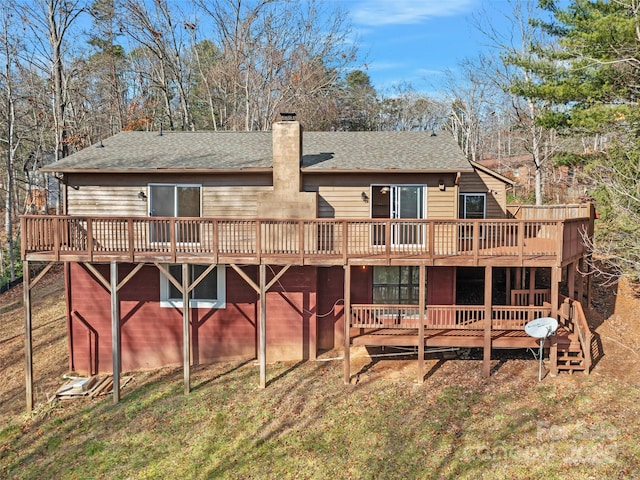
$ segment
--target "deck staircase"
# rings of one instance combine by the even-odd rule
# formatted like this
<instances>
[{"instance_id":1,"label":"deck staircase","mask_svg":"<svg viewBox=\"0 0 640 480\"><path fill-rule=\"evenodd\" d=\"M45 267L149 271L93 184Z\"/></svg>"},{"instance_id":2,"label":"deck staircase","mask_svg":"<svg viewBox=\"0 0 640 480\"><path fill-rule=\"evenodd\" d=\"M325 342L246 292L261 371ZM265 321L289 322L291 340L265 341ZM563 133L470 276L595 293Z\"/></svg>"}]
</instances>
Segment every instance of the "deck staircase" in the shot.
<instances>
[{"instance_id":1,"label":"deck staircase","mask_svg":"<svg viewBox=\"0 0 640 480\"><path fill-rule=\"evenodd\" d=\"M556 366L558 372L567 371L570 375L574 372L583 372L588 375L592 364L592 354L591 350L592 338L592 334L589 327L580 302L563 297L558 311L560 327L556 336L557 348L557 357Z\"/></svg>"},{"instance_id":2,"label":"deck staircase","mask_svg":"<svg viewBox=\"0 0 640 480\"><path fill-rule=\"evenodd\" d=\"M581 347L577 334L571 332L568 336L560 337L558 341L557 358L557 368L558 372L566 371L570 374L577 372L585 372L587 369L586 360Z\"/></svg>"}]
</instances>

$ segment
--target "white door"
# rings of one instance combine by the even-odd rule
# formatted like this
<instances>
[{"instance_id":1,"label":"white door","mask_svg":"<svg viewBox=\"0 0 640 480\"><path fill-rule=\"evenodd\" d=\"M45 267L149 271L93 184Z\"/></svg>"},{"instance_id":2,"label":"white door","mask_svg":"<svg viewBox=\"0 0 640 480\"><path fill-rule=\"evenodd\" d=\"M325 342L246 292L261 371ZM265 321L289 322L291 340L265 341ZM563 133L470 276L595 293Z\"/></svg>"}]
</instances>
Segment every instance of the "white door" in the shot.
<instances>
[{"instance_id":1,"label":"white door","mask_svg":"<svg viewBox=\"0 0 640 480\"><path fill-rule=\"evenodd\" d=\"M396 185L391 187L391 219L421 219L425 218L425 187L422 185ZM424 226L411 222L406 223L402 222L395 225L392 231L392 243L395 245L422 245L425 239L424 230Z\"/></svg>"}]
</instances>

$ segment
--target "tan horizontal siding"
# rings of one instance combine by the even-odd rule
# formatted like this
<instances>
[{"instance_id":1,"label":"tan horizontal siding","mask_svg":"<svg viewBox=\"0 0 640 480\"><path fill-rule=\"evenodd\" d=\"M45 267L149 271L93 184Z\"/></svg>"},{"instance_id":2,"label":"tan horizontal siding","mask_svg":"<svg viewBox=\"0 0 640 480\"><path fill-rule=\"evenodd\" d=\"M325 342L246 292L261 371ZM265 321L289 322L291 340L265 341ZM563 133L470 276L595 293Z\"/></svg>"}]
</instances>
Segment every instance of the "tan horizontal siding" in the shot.
<instances>
[{"instance_id":1,"label":"tan horizontal siding","mask_svg":"<svg viewBox=\"0 0 640 480\"><path fill-rule=\"evenodd\" d=\"M365 202L362 197L362 191L370 198L370 189L368 186L364 187L347 187L319 186L318 213L319 218L369 218L370 214L370 206L369 202Z\"/></svg>"},{"instance_id":2,"label":"tan horizontal siding","mask_svg":"<svg viewBox=\"0 0 640 480\"><path fill-rule=\"evenodd\" d=\"M146 188L114 186L107 187L103 186L82 186L76 189L69 187L67 189L67 213L70 215L94 215L117 216L144 216L148 214L147 205L147 201L138 197L140 191L146 192Z\"/></svg>"},{"instance_id":3,"label":"tan horizontal siding","mask_svg":"<svg viewBox=\"0 0 640 480\"><path fill-rule=\"evenodd\" d=\"M451 219L456 217L456 189L452 187L446 187L445 191L441 191L438 187L429 187L427 190L427 218L432 219Z\"/></svg>"},{"instance_id":4,"label":"tan horizontal siding","mask_svg":"<svg viewBox=\"0 0 640 480\"><path fill-rule=\"evenodd\" d=\"M258 192L263 192L272 191L273 187L263 186L218 186L214 187L203 187L202 198L202 214L204 217L227 218L253 218L257 217L257 202Z\"/></svg>"},{"instance_id":5,"label":"tan horizontal siding","mask_svg":"<svg viewBox=\"0 0 640 480\"><path fill-rule=\"evenodd\" d=\"M82 186L78 189L68 188L67 193L67 213L71 215L139 216L148 216L148 200L140 199L138 195L142 191L147 194L147 187L103 186ZM202 215L206 217L237 218L255 217L257 213L257 195L259 191L270 191L273 187L263 186L223 186L219 187L202 187Z\"/></svg>"}]
</instances>

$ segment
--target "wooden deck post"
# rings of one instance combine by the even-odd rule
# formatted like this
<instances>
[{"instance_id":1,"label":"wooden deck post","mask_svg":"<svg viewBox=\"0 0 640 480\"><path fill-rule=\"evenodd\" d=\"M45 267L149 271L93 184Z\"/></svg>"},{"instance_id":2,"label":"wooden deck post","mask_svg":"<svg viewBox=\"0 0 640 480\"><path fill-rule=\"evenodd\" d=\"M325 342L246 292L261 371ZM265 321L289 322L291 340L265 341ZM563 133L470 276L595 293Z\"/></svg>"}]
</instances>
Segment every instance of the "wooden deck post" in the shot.
<instances>
[{"instance_id":1,"label":"wooden deck post","mask_svg":"<svg viewBox=\"0 0 640 480\"><path fill-rule=\"evenodd\" d=\"M234 264L229 264L238 274L242 278L252 287L259 296L258 329L258 357L260 368L260 388L266 388L266 294L275 283L287 272L291 265L285 265L271 280L267 285L266 282L266 264L259 264L259 286L238 266Z\"/></svg>"},{"instance_id":2,"label":"wooden deck post","mask_svg":"<svg viewBox=\"0 0 640 480\"><path fill-rule=\"evenodd\" d=\"M110 283L111 305L112 343L113 384L113 403L116 404L120 401L120 369L121 365L120 360L121 356L120 343L120 313L118 291L118 263L113 261L110 264Z\"/></svg>"},{"instance_id":3,"label":"wooden deck post","mask_svg":"<svg viewBox=\"0 0 640 480\"><path fill-rule=\"evenodd\" d=\"M592 300L592 296L593 292L592 291L593 283L592 281L593 275L590 274L592 257L593 256L589 255L585 263L585 268L587 280L586 290L586 308L591 311Z\"/></svg>"},{"instance_id":4,"label":"wooden deck post","mask_svg":"<svg viewBox=\"0 0 640 480\"><path fill-rule=\"evenodd\" d=\"M529 286L528 301L528 305L535 305L534 291L536 287L535 288L536 280L536 276L537 268L535 267L530 267L529 270Z\"/></svg>"},{"instance_id":5,"label":"wooden deck post","mask_svg":"<svg viewBox=\"0 0 640 480\"><path fill-rule=\"evenodd\" d=\"M344 384L350 384L350 331L351 309L351 300L350 296L351 284L351 265L344 265L345 272L344 279L344 307L343 311L344 331L344 352L343 356L344 366Z\"/></svg>"},{"instance_id":6,"label":"wooden deck post","mask_svg":"<svg viewBox=\"0 0 640 480\"><path fill-rule=\"evenodd\" d=\"M576 263L572 262L566 267L568 268L567 275L567 279L568 297L571 299L575 299L575 286L576 274L575 276L576 270Z\"/></svg>"},{"instance_id":7,"label":"wooden deck post","mask_svg":"<svg viewBox=\"0 0 640 480\"><path fill-rule=\"evenodd\" d=\"M32 412L34 404L33 383L33 364L32 341L32 320L31 297L31 291L29 265L29 261L23 260L23 292L25 316L25 363L26 385L26 408L27 412Z\"/></svg>"},{"instance_id":8,"label":"wooden deck post","mask_svg":"<svg viewBox=\"0 0 640 480\"><path fill-rule=\"evenodd\" d=\"M578 261L578 274L577 279L578 277L577 292L577 299L580 303L584 305L584 274L583 276L584 268L584 258L580 258Z\"/></svg>"},{"instance_id":9,"label":"wooden deck post","mask_svg":"<svg viewBox=\"0 0 640 480\"><path fill-rule=\"evenodd\" d=\"M492 267L488 266L485 269L485 289L484 293L485 311L483 359L483 377L490 377L491 367L491 347L492 341L491 337L492 323Z\"/></svg>"},{"instance_id":10,"label":"wooden deck post","mask_svg":"<svg viewBox=\"0 0 640 480\"><path fill-rule=\"evenodd\" d=\"M183 262L182 267L182 288L183 310L183 368L184 394L187 395L190 393L190 358L191 354L190 341L190 295L189 286L190 282L189 265Z\"/></svg>"},{"instance_id":11,"label":"wooden deck post","mask_svg":"<svg viewBox=\"0 0 640 480\"><path fill-rule=\"evenodd\" d=\"M512 268L510 267L506 267L506 280L505 278L506 284L506 293L505 304L507 305L511 305L511 278Z\"/></svg>"},{"instance_id":12,"label":"wooden deck post","mask_svg":"<svg viewBox=\"0 0 640 480\"><path fill-rule=\"evenodd\" d=\"M561 277L562 267L551 267L551 292L550 296L551 310L551 317L556 318L558 317L559 288Z\"/></svg>"},{"instance_id":13,"label":"wooden deck post","mask_svg":"<svg viewBox=\"0 0 640 480\"><path fill-rule=\"evenodd\" d=\"M424 340L425 318L426 298L425 285L426 269L425 265L419 265L419 312L418 343L418 383L424 383L424 357L425 349Z\"/></svg>"},{"instance_id":14,"label":"wooden deck post","mask_svg":"<svg viewBox=\"0 0 640 480\"><path fill-rule=\"evenodd\" d=\"M518 266L515 270L515 289L522 289L522 268Z\"/></svg>"},{"instance_id":15,"label":"wooden deck post","mask_svg":"<svg viewBox=\"0 0 640 480\"><path fill-rule=\"evenodd\" d=\"M558 376L558 353L557 336L553 335L551 338L551 343L549 349L549 374L552 376Z\"/></svg>"},{"instance_id":16,"label":"wooden deck post","mask_svg":"<svg viewBox=\"0 0 640 480\"><path fill-rule=\"evenodd\" d=\"M260 388L266 388L266 290L265 286L266 282L266 264L260 264L259 269L259 294L260 300L259 323L259 361L260 377L259 384Z\"/></svg>"}]
</instances>

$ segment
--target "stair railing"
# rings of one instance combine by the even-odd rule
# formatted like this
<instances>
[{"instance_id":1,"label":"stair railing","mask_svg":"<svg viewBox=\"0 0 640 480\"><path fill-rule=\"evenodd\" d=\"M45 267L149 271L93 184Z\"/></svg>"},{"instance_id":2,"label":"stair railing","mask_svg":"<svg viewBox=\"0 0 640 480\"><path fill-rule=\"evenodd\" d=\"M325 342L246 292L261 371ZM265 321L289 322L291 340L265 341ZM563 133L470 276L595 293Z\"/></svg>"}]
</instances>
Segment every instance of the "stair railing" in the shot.
<instances>
[{"instance_id":1,"label":"stair railing","mask_svg":"<svg viewBox=\"0 0 640 480\"><path fill-rule=\"evenodd\" d=\"M571 332L575 332L578 338L583 355L584 361L585 373L588 374L592 364L592 356L591 352L592 336L584 311L580 302L560 295L561 304L558 313L561 323Z\"/></svg>"}]
</instances>

